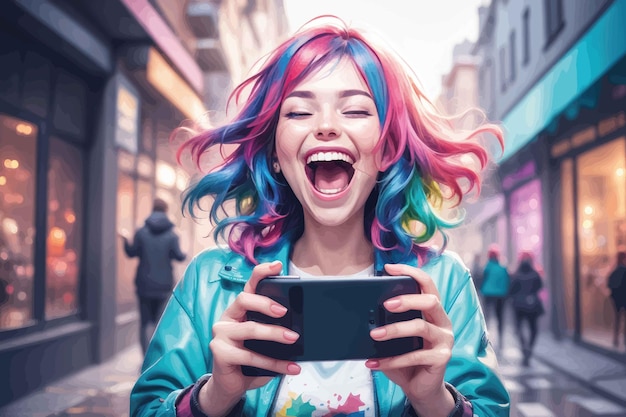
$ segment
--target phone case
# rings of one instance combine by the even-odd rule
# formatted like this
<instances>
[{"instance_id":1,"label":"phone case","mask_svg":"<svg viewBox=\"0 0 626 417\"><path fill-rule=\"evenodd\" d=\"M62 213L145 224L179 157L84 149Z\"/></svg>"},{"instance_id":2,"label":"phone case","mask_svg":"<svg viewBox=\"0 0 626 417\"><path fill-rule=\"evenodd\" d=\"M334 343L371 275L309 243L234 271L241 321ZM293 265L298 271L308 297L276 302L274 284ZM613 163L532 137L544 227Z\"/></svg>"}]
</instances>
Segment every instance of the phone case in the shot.
<instances>
[{"instance_id":1,"label":"phone case","mask_svg":"<svg viewBox=\"0 0 626 417\"><path fill-rule=\"evenodd\" d=\"M247 312L248 320L279 325L293 330L300 334L300 338L292 345L270 341L256 340L245 340L244 347L273 358L296 361L344 360L391 357L422 348L422 338L410 337L378 342L373 340L368 333L373 329L389 323L410 320L423 317L420 311L411 311L400 313L391 313L384 308L382 302L400 294L419 293L419 286L413 278L405 276L357 277L325 277L303 278L291 276L267 277L258 283L256 292L273 299L286 307L288 311L282 318L273 318L257 312ZM242 366L244 374L258 376L263 375L272 376L276 373L252 367Z\"/></svg>"}]
</instances>

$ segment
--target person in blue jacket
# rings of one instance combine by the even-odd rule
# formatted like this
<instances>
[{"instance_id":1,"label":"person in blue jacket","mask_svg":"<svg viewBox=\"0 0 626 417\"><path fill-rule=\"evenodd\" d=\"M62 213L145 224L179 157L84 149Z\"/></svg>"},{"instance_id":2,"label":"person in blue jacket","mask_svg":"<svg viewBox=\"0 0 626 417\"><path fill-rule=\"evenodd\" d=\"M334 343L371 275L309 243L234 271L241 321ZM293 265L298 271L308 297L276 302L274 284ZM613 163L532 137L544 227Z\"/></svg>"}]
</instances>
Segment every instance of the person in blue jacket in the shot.
<instances>
[{"instance_id":1,"label":"person in blue jacket","mask_svg":"<svg viewBox=\"0 0 626 417\"><path fill-rule=\"evenodd\" d=\"M471 131L454 131L448 117L438 113L421 91L412 71L388 48L337 18L326 16L313 20L266 57L260 69L233 91L239 110L226 124L199 132L178 151L190 153L199 167L205 154L223 151L224 162L203 175L186 193L182 204L193 214L206 196L214 199L209 214L215 225L215 236L228 244L196 254L173 293L150 344L140 376L131 393L130 416L322 416L326 415L395 416L509 416L509 396L497 372L497 360L486 335L484 318L468 268L446 248L445 229L458 225L463 219L448 217L443 206L459 203L470 190L479 187L479 173L489 155L476 139L487 133L502 141L501 129L486 122ZM418 282L422 292L387 299L383 306L390 312L421 310L424 318L390 324L373 329L369 336L378 341L419 335L424 341L423 349L392 357L344 361L296 362L270 358L244 348L245 339L263 339L291 345L301 336L287 328L245 320L248 310L274 317L283 317L287 309L271 299L254 293L256 286L265 276L287 274L313 277L329 275L359 276L408 275ZM243 364L278 372L278 377L253 377L242 374ZM431 243L442 236L438 247Z\"/></svg>"},{"instance_id":2,"label":"person in blue jacket","mask_svg":"<svg viewBox=\"0 0 626 417\"><path fill-rule=\"evenodd\" d=\"M510 281L510 276L506 268L500 264L500 249L498 245L492 244L488 249L488 260L482 275L482 284L480 289L485 305L486 314L488 321L493 320L494 314L497 323L498 339L497 348L501 349L503 345L504 320L504 308L509 293Z\"/></svg>"}]
</instances>

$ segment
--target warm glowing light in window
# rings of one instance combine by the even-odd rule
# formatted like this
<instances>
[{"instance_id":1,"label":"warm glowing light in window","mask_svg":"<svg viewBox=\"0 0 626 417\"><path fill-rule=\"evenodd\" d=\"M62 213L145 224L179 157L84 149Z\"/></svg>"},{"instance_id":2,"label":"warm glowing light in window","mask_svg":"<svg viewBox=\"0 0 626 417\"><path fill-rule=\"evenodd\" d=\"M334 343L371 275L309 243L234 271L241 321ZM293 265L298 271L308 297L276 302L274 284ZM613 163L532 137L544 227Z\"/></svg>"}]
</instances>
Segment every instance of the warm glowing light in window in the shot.
<instances>
[{"instance_id":1,"label":"warm glowing light in window","mask_svg":"<svg viewBox=\"0 0 626 417\"><path fill-rule=\"evenodd\" d=\"M6 185L7 180L5 176L0 176L0 186Z\"/></svg>"},{"instance_id":2,"label":"warm glowing light in window","mask_svg":"<svg viewBox=\"0 0 626 417\"><path fill-rule=\"evenodd\" d=\"M2 222L2 224L4 231L8 234L17 234L17 233L19 229L16 220L15 220L11 218L4 218Z\"/></svg>"},{"instance_id":3,"label":"warm glowing light in window","mask_svg":"<svg viewBox=\"0 0 626 417\"><path fill-rule=\"evenodd\" d=\"M584 229L590 229L592 228L594 224L593 220L590 220L588 219L583 221L582 225Z\"/></svg>"},{"instance_id":4,"label":"warm glowing light in window","mask_svg":"<svg viewBox=\"0 0 626 417\"><path fill-rule=\"evenodd\" d=\"M585 214L588 215L592 215L594 212L593 207L588 205L589 206L585 206L584 211Z\"/></svg>"},{"instance_id":5,"label":"warm glowing light in window","mask_svg":"<svg viewBox=\"0 0 626 417\"><path fill-rule=\"evenodd\" d=\"M620 177L624 176L625 172L624 168L620 168L616 169L615 175L619 177Z\"/></svg>"},{"instance_id":6,"label":"warm glowing light in window","mask_svg":"<svg viewBox=\"0 0 626 417\"><path fill-rule=\"evenodd\" d=\"M21 205L24 201L24 196L18 193L8 193L4 195L4 201L8 204L16 204Z\"/></svg>"},{"instance_id":7,"label":"warm glowing light in window","mask_svg":"<svg viewBox=\"0 0 626 417\"><path fill-rule=\"evenodd\" d=\"M65 250L66 234L64 230L58 227L52 227L49 232L47 240L48 255L53 256L62 256Z\"/></svg>"},{"instance_id":8,"label":"warm glowing light in window","mask_svg":"<svg viewBox=\"0 0 626 417\"><path fill-rule=\"evenodd\" d=\"M5 159L4 162L4 166L9 169L17 169L19 166L19 161L17 160L9 159Z\"/></svg>"},{"instance_id":9,"label":"warm glowing light in window","mask_svg":"<svg viewBox=\"0 0 626 417\"><path fill-rule=\"evenodd\" d=\"M17 133L21 135L27 136L32 134L34 129L31 125L23 123L18 123L15 128L16 132Z\"/></svg>"},{"instance_id":10,"label":"warm glowing light in window","mask_svg":"<svg viewBox=\"0 0 626 417\"><path fill-rule=\"evenodd\" d=\"M163 186L167 188L173 187L176 183L176 172L174 168L167 164L161 162L157 162L156 171L156 178L158 183Z\"/></svg>"},{"instance_id":11,"label":"warm glowing light in window","mask_svg":"<svg viewBox=\"0 0 626 417\"><path fill-rule=\"evenodd\" d=\"M64 213L64 217L67 223L72 224L76 221L76 217L73 211L69 210L68 210Z\"/></svg>"},{"instance_id":12,"label":"warm glowing light in window","mask_svg":"<svg viewBox=\"0 0 626 417\"><path fill-rule=\"evenodd\" d=\"M529 201L529 207L534 210L535 209L537 209L538 205L538 200L535 198L531 198Z\"/></svg>"}]
</instances>

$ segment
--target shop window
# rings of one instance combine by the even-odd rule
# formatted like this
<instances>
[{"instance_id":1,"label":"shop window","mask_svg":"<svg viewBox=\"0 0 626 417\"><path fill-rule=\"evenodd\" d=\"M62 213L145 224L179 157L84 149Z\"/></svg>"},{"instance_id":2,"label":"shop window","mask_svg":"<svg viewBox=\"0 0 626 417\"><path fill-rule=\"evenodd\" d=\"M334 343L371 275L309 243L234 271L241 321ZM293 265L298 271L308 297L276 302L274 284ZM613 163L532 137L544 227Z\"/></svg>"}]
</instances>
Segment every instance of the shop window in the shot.
<instances>
[{"instance_id":1,"label":"shop window","mask_svg":"<svg viewBox=\"0 0 626 417\"><path fill-rule=\"evenodd\" d=\"M510 214L512 230L512 239L511 239L513 259L516 261L520 252L525 251L529 251L533 254L537 268L541 270L543 263L543 245L542 212L541 184L539 179L535 179L518 188L511 193L510 202Z\"/></svg>"},{"instance_id":2,"label":"shop window","mask_svg":"<svg viewBox=\"0 0 626 417\"><path fill-rule=\"evenodd\" d=\"M46 320L69 315L76 312L78 307L78 287L81 255L82 249L82 220L83 162L80 150L68 143L53 137L50 142L50 158L48 176L47 235L46 236L46 306L45 310Z\"/></svg>"},{"instance_id":3,"label":"shop window","mask_svg":"<svg viewBox=\"0 0 626 417\"><path fill-rule=\"evenodd\" d=\"M118 314L133 311L136 307L136 303L134 279L138 262L137 258L130 258L126 256L123 245L122 239L117 239L117 310ZM118 177L117 202L117 225L118 231L126 231L133 239L135 231L134 217L135 207L135 182L132 176L124 172L119 172ZM120 157L117 159L122 159L124 154L120 153Z\"/></svg>"},{"instance_id":4,"label":"shop window","mask_svg":"<svg viewBox=\"0 0 626 417\"><path fill-rule=\"evenodd\" d=\"M37 127L30 123L0 113L0 330L23 327L32 323L33 319L35 213L37 138Z\"/></svg>"},{"instance_id":5,"label":"shop window","mask_svg":"<svg viewBox=\"0 0 626 417\"><path fill-rule=\"evenodd\" d=\"M7 42L2 46L0 46L0 61L3 65L0 65L0 99L1 99L9 103L19 103L19 97L20 75L22 71L22 61L20 53L15 47L7 48L12 42Z\"/></svg>"},{"instance_id":6,"label":"shop window","mask_svg":"<svg viewBox=\"0 0 626 417\"><path fill-rule=\"evenodd\" d=\"M85 126L86 96L86 88L83 82L79 79L60 69L59 68L57 76L54 95L53 122L55 128L76 138L84 138Z\"/></svg>"},{"instance_id":7,"label":"shop window","mask_svg":"<svg viewBox=\"0 0 626 417\"><path fill-rule=\"evenodd\" d=\"M613 334L615 314L608 286L608 278L615 265L618 250L624 250L626 243L626 139L620 138L585 153L577 159L577 202L578 210L577 229L579 236L580 303L581 335L584 340L607 348L615 348L624 350L623 343L614 346Z\"/></svg>"},{"instance_id":8,"label":"shop window","mask_svg":"<svg viewBox=\"0 0 626 417\"><path fill-rule=\"evenodd\" d=\"M23 107L43 118L46 118L48 107L48 100L50 92L51 65L48 60L33 52L26 52L24 70L24 80L22 97Z\"/></svg>"}]
</instances>

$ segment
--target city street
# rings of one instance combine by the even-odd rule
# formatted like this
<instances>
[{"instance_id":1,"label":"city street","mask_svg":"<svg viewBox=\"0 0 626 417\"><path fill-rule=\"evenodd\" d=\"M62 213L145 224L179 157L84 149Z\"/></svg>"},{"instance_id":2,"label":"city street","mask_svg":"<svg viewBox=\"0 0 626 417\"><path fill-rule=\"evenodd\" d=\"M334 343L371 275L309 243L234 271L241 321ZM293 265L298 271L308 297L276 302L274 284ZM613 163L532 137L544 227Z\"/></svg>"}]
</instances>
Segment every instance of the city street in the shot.
<instances>
[{"instance_id":1,"label":"city street","mask_svg":"<svg viewBox=\"0 0 626 417\"><path fill-rule=\"evenodd\" d=\"M531 362L531 366L527 368L521 366L521 355L510 333L512 329L508 325L507 344L499 356L501 374L510 393L512 404L510 417L626 417L626 366L622 364L568 342L555 342L548 333L541 334L538 339L536 357ZM135 345L123 351L109 362L92 367L59 381L0 410L0 417L128 417L128 396L140 369L141 353L139 346ZM560 369L569 369L571 373L564 372Z\"/></svg>"}]
</instances>

